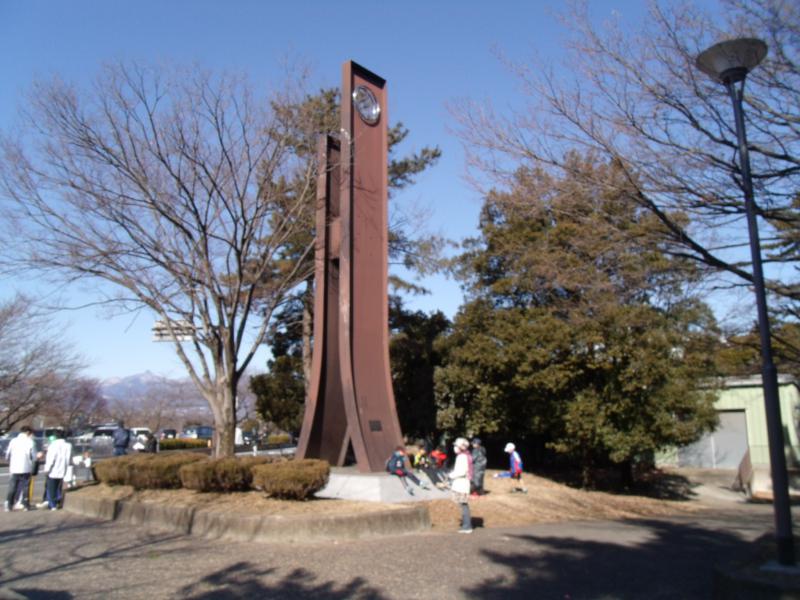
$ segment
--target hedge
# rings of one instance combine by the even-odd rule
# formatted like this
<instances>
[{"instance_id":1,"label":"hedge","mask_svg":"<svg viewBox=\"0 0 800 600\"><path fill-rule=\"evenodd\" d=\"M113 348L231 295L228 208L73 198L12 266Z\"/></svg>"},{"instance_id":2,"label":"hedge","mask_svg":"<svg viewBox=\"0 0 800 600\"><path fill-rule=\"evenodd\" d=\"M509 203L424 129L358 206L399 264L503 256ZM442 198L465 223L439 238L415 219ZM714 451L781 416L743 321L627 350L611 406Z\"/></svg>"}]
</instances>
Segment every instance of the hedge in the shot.
<instances>
[{"instance_id":1,"label":"hedge","mask_svg":"<svg viewBox=\"0 0 800 600\"><path fill-rule=\"evenodd\" d=\"M207 448L209 441L205 439L183 438L169 438L160 441L159 446L160 450L164 451L169 450L197 449L202 448Z\"/></svg>"},{"instance_id":2,"label":"hedge","mask_svg":"<svg viewBox=\"0 0 800 600\"><path fill-rule=\"evenodd\" d=\"M134 463L142 459L145 455L125 455L94 462L93 468L95 475L100 482L110 485L129 485L130 477L130 472Z\"/></svg>"},{"instance_id":3,"label":"hedge","mask_svg":"<svg viewBox=\"0 0 800 600\"><path fill-rule=\"evenodd\" d=\"M224 492L245 491L250 489L253 477L251 470L255 466L265 464L277 459L267 456L247 457L230 457L215 459L209 459L182 466L179 472L180 479L184 488L191 489L202 492Z\"/></svg>"},{"instance_id":4,"label":"hedge","mask_svg":"<svg viewBox=\"0 0 800 600\"><path fill-rule=\"evenodd\" d=\"M285 445L291 443L292 439L290 435L286 434L269 434L266 440L267 445Z\"/></svg>"},{"instance_id":5,"label":"hedge","mask_svg":"<svg viewBox=\"0 0 800 600\"><path fill-rule=\"evenodd\" d=\"M259 465L252 468L253 480L253 487L262 490L270 496L284 499L305 500L324 487L327 483L330 472L330 466L327 461L312 459L302 459Z\"/></svg>"},{"instance_id":6,"label":"hedge","mask_svg":"<svg viewBox=\"0 0 800 600\"><path fill-rule=\"evenodd\" d=\"M179 469L184 465L205 459L204 455L193 453L176 453L168 455L148 454L129 455L111 458L99 461L95 465L95 473L100 481L109 485L130 485L137 489L158 489L181 488L181 481L179 475Z\"/></svg>"}]
</instances>

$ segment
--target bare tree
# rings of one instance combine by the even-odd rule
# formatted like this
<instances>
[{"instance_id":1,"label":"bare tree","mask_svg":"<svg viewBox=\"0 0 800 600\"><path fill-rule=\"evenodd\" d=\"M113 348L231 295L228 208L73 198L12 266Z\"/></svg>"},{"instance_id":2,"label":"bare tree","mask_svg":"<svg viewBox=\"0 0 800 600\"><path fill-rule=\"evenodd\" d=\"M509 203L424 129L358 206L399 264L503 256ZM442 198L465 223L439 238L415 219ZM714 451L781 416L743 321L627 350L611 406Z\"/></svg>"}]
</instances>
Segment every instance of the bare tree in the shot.
<instances>
[{"instance_id":1,"label":"bare tree","mask_svg":"<svg viewBox=\"0 0 800 600\"><path fill-rule=\"evenodd\" d=\"M64 393L68 389L81 365L79 359L67 345L57 341L58 335L49 321L38 312L30 299L22 295L0 304L0 430L4 431L46 409L50 409L59 402Z\"/></svg>"},{"instance_id":2,"label":"bare tree","mask_svg":"<svg viewBox=\"0 0 800 600\"><path fill-rule=\"evenodd\" d=\"M91 92L81 92L59 80L40 84L33 89L21 138L2 138L0 187L7 200L7 222L21 240L12 258L23 266L48 272L67 280L86 279L112 284L118 294L103 299L130 309L148 309L162 322L187 373L209 404L216 425L215 446L217 455L231 455L234 449L235 397L240 378L264 338L274 310L299 282L305 281L311 242L302 250L294 246L297 230L305 225L304 211L313 209L313 172L290 152L287 134L297 128L274 109L292 100L276 95L270 99L257 99L243 78L199 72L116 65L105 68ZM179 342L178 324L188 325L191 341Z\"/></svg>"},{"instance_id":3,"label":"bare tree","mask_svg":"<svg viewBox=\"0 0 800 600\"><path fill-rule=\"evenodd\" d=\"M49 414L55 418L59 424L70 430L75 431L88 425L106 419L108 414L106 401L102 394L99 383L96 379L80 377L66 382L59 394L50 405L48 409Z\"/></svg>"},{"instance_id":4,"label":"bare tree","mask_svg":"<svg viewBox=\"0 0 800 600\"><path fill-rule=\"evenodd\" d=\"M590 19L587 4L574 4L562 20L573 36L560 70L536 60L526 64L511 64L522 84L524 107L511 114L499 114L491 106L465 102L453 108L473 165L493 183L508 183L516 167L525 166L569 173L570 151L604 157L624 171L636 203L661 221L664 246L672 255L694 259L710 273L734 275L717 280L720 285L748 285L751 281L740 169L732 109L724 88L694 68L697 53L721 39L745 35L765 38L770 48L768 59L748 76L746 93L749 143L767 264L772 265L769 288L795 316L800 296L800 280L785 278L795 273L799 258L800 212L800 4L779 0L726 0L729 22L688 2L653 2L641 28L611 22L599 27ZM608 185L607 181L591 181L590 185Z\"/></svg>"}]
</instances>

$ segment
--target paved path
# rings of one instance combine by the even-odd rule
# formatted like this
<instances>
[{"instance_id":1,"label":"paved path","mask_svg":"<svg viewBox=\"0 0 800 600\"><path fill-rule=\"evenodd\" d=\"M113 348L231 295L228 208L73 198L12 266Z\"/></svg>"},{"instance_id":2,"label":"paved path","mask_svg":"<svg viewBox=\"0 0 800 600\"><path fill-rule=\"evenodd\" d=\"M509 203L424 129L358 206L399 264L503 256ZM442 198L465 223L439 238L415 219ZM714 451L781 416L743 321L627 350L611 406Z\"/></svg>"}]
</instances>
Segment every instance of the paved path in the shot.
<instances>
[{"instance_id":1,"label":"paved path","mask_svg":"<svg viewBox=\"0 0 800 600\"><path fill-rule=\"evenodd\" d=\"M474 534L432 533L354 542L278 545L221 542L171 534L155 534L117 523L95 521L60 511L14 512L0 516L0 585L30 598L146 599L175 598L211 599L312 598L326 600L352 598L527 598L577 599L582 598L710 598L713 566L746 551L746 544L772 529L772 507L725 503L716 510L687 517L616 522L605 521L542 525L509 529L476 530Z\"/></svg>"}]
</instances>

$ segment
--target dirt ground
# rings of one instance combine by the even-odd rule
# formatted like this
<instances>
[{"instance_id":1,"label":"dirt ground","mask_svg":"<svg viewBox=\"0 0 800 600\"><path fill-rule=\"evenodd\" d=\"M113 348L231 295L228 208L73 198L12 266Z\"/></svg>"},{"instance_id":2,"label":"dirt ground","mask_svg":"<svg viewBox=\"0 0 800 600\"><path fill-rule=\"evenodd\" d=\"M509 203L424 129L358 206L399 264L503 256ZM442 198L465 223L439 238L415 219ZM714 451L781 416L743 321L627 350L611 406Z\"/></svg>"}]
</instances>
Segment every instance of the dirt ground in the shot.
<instances>
[{"instance_id":1,"label":"dirt ground","mask_svg":"<svg viewBox=\"0 0 800 600\"><path fill-rule=\"evenodd\" d=\"M531 474L525 474L523 484L528 493L514 491L520 484L508 479L493 479L494 471L488 470L485 482L486 495L471 498L470 507L473 520L485 527L502 527L549 522L604 519L639 518L695 512L702 507L684 500L664 500L633 495L623 495L577 489ZM434 529L455 530L460 521L460 509L452 502L441 500L428 503Z\"/></svg>"},{"instance_id":2,"label":"dirt ground","mask_svg":"<svg viewBox=\"0 0 800 600\"><path fill-rule=\"evenodd\" d=\"M639 518L695 512L701 508L696 502L657 499L632 495L622 495L576 489L536 475L526 474L523 483L528 493L516 492L517 483L509 480L492 478L495 471L489 470L485 482L487 494L470 500L471 513L476 524L485 527L500 527L549 522L602 519ZM350 514L403 508L401 504L320 499L301 502L272 499L257 491L227 494L199 493L188 490L150 490L136 491L126 486L110 487L102 484L88 487L72 493L97 495L119 499L128 498L142 501L194 507L212 511L279 514L283 515L306 514ZM457 529L460 517L460 508L448 499L427 502L434 530L446 531Z\"/></svg>"}]
</instances>

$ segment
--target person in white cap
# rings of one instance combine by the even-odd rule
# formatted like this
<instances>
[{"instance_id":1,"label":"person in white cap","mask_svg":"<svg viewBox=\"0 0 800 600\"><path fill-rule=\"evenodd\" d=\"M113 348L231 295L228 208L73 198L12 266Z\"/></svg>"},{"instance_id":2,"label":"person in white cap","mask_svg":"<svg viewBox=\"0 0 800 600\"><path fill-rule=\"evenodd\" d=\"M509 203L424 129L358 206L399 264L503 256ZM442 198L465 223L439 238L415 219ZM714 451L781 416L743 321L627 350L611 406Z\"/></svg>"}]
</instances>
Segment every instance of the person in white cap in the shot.
<instances>
[{"instance_id":1,"label":"person in white cap","mask_svg":"<svg viewBox=\"0 0 800 600\"><path fill-rule=\"evenodd\" d=\"M472 477L472 461L469 449L470 445L467 439L461 437L456 439L453 446L456 456L453 470L447 475L451 481L451 490L453 494L453 501L460 505L462 516L461 526L458 532L468 534L473 532L469 506L470 484Z\"/></svg>"},{"instance_id":2,"label":"person in white cap","mask_svg":"<svg viewBox=\"0 0 800 600\"><path fill-rule=\"evenodd\" d=\"M519 484L514 490L523 493L527 493L527 489L522 484L523 463L519 454L514 444L510 442L505 445L504 451L509 455L509 470L495 475L495 477L506 478L511 478L517 480Z\"/></svg>"}]
</instances>

